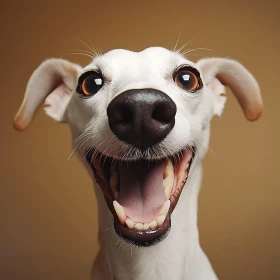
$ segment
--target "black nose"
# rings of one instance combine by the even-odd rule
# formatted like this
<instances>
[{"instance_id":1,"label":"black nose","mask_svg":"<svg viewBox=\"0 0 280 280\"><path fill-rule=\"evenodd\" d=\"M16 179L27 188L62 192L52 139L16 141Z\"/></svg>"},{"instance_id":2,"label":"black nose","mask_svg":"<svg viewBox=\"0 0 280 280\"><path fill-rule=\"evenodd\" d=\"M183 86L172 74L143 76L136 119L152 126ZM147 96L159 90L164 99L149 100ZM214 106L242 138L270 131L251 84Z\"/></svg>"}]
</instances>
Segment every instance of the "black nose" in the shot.
<instances>
[{"instance_id":1,"label":"black nose","mask_svg":"<svg viewBox=\"0 0 280 280\"><path fill-rule=\"evenodd\" d=\"M164 139L172 129L175 123L175 117L177 109L175 104L169 96L160 91L153 89L131 89L120 94L111 101L107 109L107 113L110 127L113 133L121 140L131 144L143 150L154 145Z\"/></svg>"}]
</instances>

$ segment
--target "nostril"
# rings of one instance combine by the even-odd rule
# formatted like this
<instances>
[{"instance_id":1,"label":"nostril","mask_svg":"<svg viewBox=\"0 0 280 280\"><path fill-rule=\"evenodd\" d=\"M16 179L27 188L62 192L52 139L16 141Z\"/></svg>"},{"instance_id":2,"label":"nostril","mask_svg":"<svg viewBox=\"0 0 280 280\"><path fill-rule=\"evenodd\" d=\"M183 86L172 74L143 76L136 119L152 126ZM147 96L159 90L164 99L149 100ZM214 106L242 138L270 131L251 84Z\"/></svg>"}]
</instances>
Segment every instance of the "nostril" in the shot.
<instances>
[{"instance_id":1,"label":"nostril","mask_svg":"<svg viewBox=\"0 0 280 280\"><path fill-rule=\"evenodd\" d=\"M110 103L107 108L107 112L110 129L120 140L139 148L144 151L149 147L151 147L164 139L173 128L175 124L175 117L177 109L176 105L168 95L155 89L132 89L124 92L116 96Z\"/></svg>"},{"instance_id":2,"label":"nostril","mask_svg":"<svg viewBox=\"0 0 280 280\"><path fill-rule=\"evenodd\" d=\"M173 108L170 107L166 104L158 104L154 109L152 113L152 118L155 120L160 122L164 124L167 124L171 122L175 116ZM175 112L176 114L176 111Z\"/></svg>"},{"instance_id":3,"label":"nostril","mask_svg":"<svg viewBox=\"0 0 280 280\"><path fill-rule=\"evenodd\" d=\"M133 121L133 113L128 108L124 108L126 109L123 109L120 116L119 123L126 124L127 124Z\"/></svg>"},{"instance_id":4,"label":"nostril","mask_svg":"<svg viewBox=\"0 0 280 280\"><path fill-rule=\"evenodd\" d=\"M114 119L113 121L116 125L120 124L121 125L125 125L131 123L133 120L133 112L126 106L121 106L121 108L115 109Z\"/></svg>"}]
</instances>

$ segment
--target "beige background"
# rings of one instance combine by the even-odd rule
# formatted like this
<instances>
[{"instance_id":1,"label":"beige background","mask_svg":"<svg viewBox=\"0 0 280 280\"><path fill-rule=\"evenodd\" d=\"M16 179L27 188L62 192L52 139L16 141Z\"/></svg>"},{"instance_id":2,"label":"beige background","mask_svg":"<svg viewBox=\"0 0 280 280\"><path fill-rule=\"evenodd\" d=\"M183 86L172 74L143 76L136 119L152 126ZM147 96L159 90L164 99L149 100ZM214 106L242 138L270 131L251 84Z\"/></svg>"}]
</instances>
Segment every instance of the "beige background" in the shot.
<instances>
[{"instance_id":1,"label":"beige background","mask_svg":"<svg viewBox=\"0 0 280 280\"><path fill-rule=\"evenodd\" d=\"M189 48L206 47L214 51L195 50L189 58L195 60L205 56L219 56L236 58L249 68L260 83L264 95L265 111L263 116L257 123L250 123L245 120L235 99L230 93L223 118L213 120L210 150L204 162L204 179L199 202L199 226L202 245L210 259L220 279L234 280L265 279L280 279L280 229L279 216L280 212L279 145L280 140L279 121L280 94L279 89L280 75L279 71L280 59L279 50L280 8L279 1L232 1L233 4L215 1L200 2L196 1L87 1L9 1L1 2L0 19L1 23L0 112L1 150L0 173L0 280L28 279L53 280L89 280L91 265L98 249L96 202L90 179L75 157L68 161L71 150L68 126L57 124L40 112L28 132L18 133L12 129L12 119L21 102L29 76L42 60L51 57L62 57L84 65L89 61L87 57L66 54L87 48L75 38L80 39L104 52L113 48L125 48L137 51L156 44L170 48L174 46L181 28L179 47L191 40Z\"/></svg>"}]
</instances>

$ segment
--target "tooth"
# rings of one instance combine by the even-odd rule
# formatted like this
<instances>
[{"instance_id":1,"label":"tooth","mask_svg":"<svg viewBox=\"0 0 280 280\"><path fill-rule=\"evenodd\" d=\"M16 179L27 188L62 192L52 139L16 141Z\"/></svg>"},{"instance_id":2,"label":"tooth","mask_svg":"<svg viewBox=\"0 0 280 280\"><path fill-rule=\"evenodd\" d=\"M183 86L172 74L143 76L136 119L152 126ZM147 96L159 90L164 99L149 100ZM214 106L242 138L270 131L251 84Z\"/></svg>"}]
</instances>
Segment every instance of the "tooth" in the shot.
<instances>
[{"instance_id":1,"label":"tooth","mask_svg":"<svg viewBox=\"0 0 280 280\"><path fill-rule=\"evenodd\" d=\"M149 225L150 230L151 229L155 229L157 226L157 222L154 220L150 222Z\"/></svg>"},{"instance_id":2,"label":"tooth","mask_svg":"<svg viewBox=\"0 0 280 280\"><path fill-rule=\"evenodd\" d=\"M143 228L143 230L147 231L149 228L149 223L144 223Z\"/></svg>"},{"instance_id":3,"label":"tooth","mask_svg":"<svg viewBox=\"0 0 280 280\"><path fill-rule=\"evenodd\" d=\"M131 219L127 218L125 221L126 224L128 228L132 229L134 227L134 223Z\"/></svg>"},{"instance_id":4,"label":"tooth","mask_svg":"<svg viewBox=\"0 0 280 280\"><path fill-rule=\"evenodd\" d=\"M164 194L166 199L169 199L171 194L172 188L170 187L166 187L166 183L164 181L163 189L164 187Z\"/></svg>"},{"instance_id":5,"label":"tooth","mask_svg":"<svg viewBox=\"0 0 280 280\"><path fill-rule=\"evenodd\" d=\"M139 230L143 230L144 225L142 224L144 223L136 223L135 226L136 229Z\"/></svg>"},{"instance_id":6,"label":"tooth","mask_svg":"<svg viewBox=\"0 0 280 280\"><path fill-rule=\"evenodd\" d=\"M113 204L114 208L121 224L125 224L124 223L126 219L126 215L123 207L115 200L114 199Z\"/></svg>"},{"instance_id":7,"label":"tooth","mask_svg":"<svg viewBox=\"0 0 280 280\"><path fill-rule=\"evenodd\" d=\"M163 175L163 188L166 199L169 199L171 194L172 189L174 180L174 171L172 162L168 159L168 161L165 169Z\"/></svg>"},{"instance_id":8,"label":"tooth","mask_svg":"<svg viewBox=\"0 0 280 280\"><path fill-rule=\"evenodd\" d=\"M164 223L166 216L164 215L160 215L157 219L157 225L160 226Z\"/></svg>"},{"instance_id":9,"label":"tooth","mask_svg":"<svg viewBox=\"0 0 280 280\"><path fill-rule=\"evenodd\" d=\"M160 211L160 214L158 215L162 215L167 216L168 210L169 212L170 204L170 200L167 200L163 205Z\"/></svg>"},{"instance_id":10,"label":"tooth","mask_svg":"<svg viewBox=\"0 0 280 280\"><path fill-rule=\"evenodd\" d=\"M189 152L187 156L188 162L189 162L192 157L192 152Z\"/></svg>"},{"instance_id":11,"label":"tooth","mask_svg":"<svg viewBox=\"0 0 280 280\"><path fill-rule=\"evenodd\" d=\"M163 177L165 178L169 176L171 172L172 174L173 170L173 165L170 159L168 159L166 166L164 170Z\"/></svg>"},{"instance_id":12,"label":"tooth","mask_svg":"<svg viewBox=\"0 0 280 280\"><path fill-rule=\"evenodd\" d=\"M168 159L167 164L165 168L164 172L163 176L164 174L164 178L165 178L169 175L172 170L173 173L173 165L170 159Z\"/></svg>"}]
</instances>

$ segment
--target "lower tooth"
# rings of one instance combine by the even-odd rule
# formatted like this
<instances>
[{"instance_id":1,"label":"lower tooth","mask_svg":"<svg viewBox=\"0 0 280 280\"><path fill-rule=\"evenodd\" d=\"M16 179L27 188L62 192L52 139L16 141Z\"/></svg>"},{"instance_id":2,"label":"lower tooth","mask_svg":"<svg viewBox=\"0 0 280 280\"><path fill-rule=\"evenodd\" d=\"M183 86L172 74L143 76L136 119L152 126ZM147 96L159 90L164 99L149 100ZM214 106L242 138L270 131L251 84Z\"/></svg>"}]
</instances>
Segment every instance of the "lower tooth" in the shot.
<instances>
[{"instance_id":1,"label":"lower tooth","mask_svg":"<svg viewBox=\"0 0 280 280\"><path fill-rule=\"evenodd\" d=\"M141 223L136 223L135 226L136 229L139 230L143 230L144 225Z\"/></svg>"},{"instance_id":2,"label":"lower tooth","mask_svg":"<svg viewBox=\"0 0 280 280\"><path fill-rule=\"evenodd\" d=\"M166 216L164 215L160 215L157 219L157 225L160 226L164 223Z\"/></svg>"},{"instance_id":3,"label":"lower tooth","mask_svg":"<svg viewBox=\"0 0 280 280\"><path fill-rule=\"evenodd\" d=\"M144 223L143 230L145 230L145 231L149 229L149 223Z\"/></svg>"},{"instance_id":4,"label":"lower tooth","mask_svg":"<svg viewBox=\"0 0 280 280\"><path fill-rule=\"evenodd\" d=\"M155 229L157 227L157 223L154 219L153 221L149 223L149 228L151 229Z\"/></svg>"},{"instance_id":5,"label":"lower tooth","mask_svg":"<svg viewBox=\"0 0 280 280\"><path fill-rule=\"evenodd\" d=\"M125 221L126 224L128 228L132 229L134 227L134 223L131 219L127 218Z\"/></svg>"},{"instance_id":6,"label":"lower tooth","mask_svg":"<svg viewBox=\"0 0 280 280\"><path fill-rule=\"evenodd\" d=\"M170 204L170 200L169 200L165 201L165 202L162 207L160 211L160 215L162 215L167 216L168 210L169 212Z\"/></svg>"},{"instance_id":7,"label":"lower tooth","mask_svg":"<svg viewBox=\"0 0 280 280\"><path fill-rule=\"evenodd\" d=\"M121 224L125 224L124 223L126 219L126 215L123 207L115 200L114 199L113 204L114 208L117 215Z\"/></svg>"}]
</instances>

